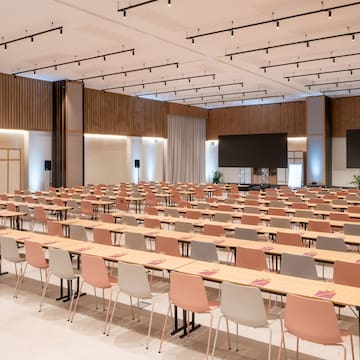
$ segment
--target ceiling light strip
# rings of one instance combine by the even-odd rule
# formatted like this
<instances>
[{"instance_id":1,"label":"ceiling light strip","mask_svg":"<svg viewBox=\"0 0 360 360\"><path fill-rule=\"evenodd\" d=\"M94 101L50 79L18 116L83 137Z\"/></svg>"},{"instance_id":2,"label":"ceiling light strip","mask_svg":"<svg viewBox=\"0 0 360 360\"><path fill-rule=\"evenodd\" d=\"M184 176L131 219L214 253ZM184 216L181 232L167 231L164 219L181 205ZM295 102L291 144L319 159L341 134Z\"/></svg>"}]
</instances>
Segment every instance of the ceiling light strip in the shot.
<instances>
[{"instance_id":1,"label":"ceiling light strip","mask_svg":"<svg viewBox=\"0 0 360 360\"><path fill-rule=\"evenodd\" d=\"M130 73L147 70L152 71L150 70L155 69L170 66L174 66L178 67L180 63L176 62L172 62L174 63L168 63L159 65L155 65L146 67L138 68L136 69L124 70L117 72L92 76L76 79L73 81L82 81L99 78L103 78L122 74L126 75Z\"/></svg>"},{"instance_id":2,"label":"ceiling light strip","mask_svg":"<svg viewBox=\"0 0 360 360\"><path fill-rule=\"evenodd\" d=\"M145 82L134 84L121 86L117 86L108 88L104 88L103 91L113 90L118 89L123 89L123 91L127 88L131 88L133 87L151 85L165 83L183 80L189 80L187 81L194 79L208 77L212 77L215 81L215 78L216 74L205 74L207 75L202 75L190 76L178 78L165 79L156 81L149 82Z\"/></svg>"},{"instance_id":3,"label":"ceiling light strip","mask_svg":"<svg viewBox=\"0 0 360 360\"><path fill-rule=\"evenodd\" d=\"M318 83L308 84L304 85L304 86L309 88L318 86L335 85L343 84L348 83L359 82L360 80L360 79L355 79L357 80L338 81L323 83Z\"/></svg>"},{"instance_id":4,"label":"ceiling light strip","mask_svg":"<svg viewBox=\"0 0 360 360\"><path fill-rule=\"evenodd\" d=\"M57 68L57 67L76 63L80 63L100 58L104 58L105 61L107 57L123 53L132 52L130 53L135 54L135 50L133 47L132 49L128 49L109 53L105 53L103 54L85 58L77 59L76 60L59 63L54 63L54 64L41 67L37 67L37 68L20 71L13 73L13 75L17 75L25 73L32 72L35 70L42 70L52 68Z\"/></svg>"},{"instance_id":5,"label":"ceiling light strip","mask_svg":"<svg viewBox=\"0 0 360 360\"><path fill-rule=\"evenodd\" d=\"M285 47L290 46L298 45L301 44L305 44L308 48L310 43L320 41L337 38L348 36L353 36L357 34L360 34L360 31L350 32L338 34L327 36L308 39L292 42L274 45L269 45L264 47L247 50L242 51L238 51L225 54L226 57L230 57L231 60L233 56L238 55L244 54L261 51L265 51L267 53L272 49Z\"/></svg>"},{"instance_id":6,"label":"ceiling light strip","mask_svg":"<svg viewBox=\"0 0 360 360\"><path fill-rule=\"evenodd\" d=\"M348 92L350 95L351 91L360 90L360 88L347 88L345 89L334 89L322 91L320 92L323 94L337 92Z\"/></svg>"},{"instance_id":7,"label":"ceiling light strip","mask_svg":"<svg viewBox=\"0 0 360 360\"><path fill-rule=\"evenodd\" d=\"M196 92L199 90L212 88L216 87L220 89L222 87L241 85L243 88L244 84L243 82L239 82L237 83L233 83L219 84L207 86L201 86L192 88L182 89L175 89L167 91L154 92L152 93L139 94L136 96L151 96L155 95L155 96L160 94L175 93L182 92L195 90Z\"/></svg>"},{"instance_id":8,"label":"ceiling light strip","mask_svg":"<svg viewBox=\"0 0 360 360\"><path fill-rule=\"evenodd\" d=\"M215 101L207 101L196 103L190 103L186 105L204 105L206 106L208 104L220 103L235 102L240 101L242 102L252 100L260 100L274 98L282 98L283 100L285 99L285 95L280 95L276 96L267 96L251 98L242 99L240 98L223 100Z\"/></svg>"},{"instance_id":9,"label":"ceiling light strip","mask_svg":"<svg viewBox=\"0 0 360 360\"><path fill-rule=\"evenodd\" d=\"M311 76L317 76L318 78L323 74L328 74L344 72L350 72L351 76L352 75L354 70L359 70L360 68L360 67L356 67L354 68L350 68L338 70L325 71L321 71L312 73L303 74L291 75L282 77L285 79L288 79L289 82L291 78L295 78Z\"/></svg>"},{"instance_id":10,"label":"ceiling light strip","mask_svg":"<svg viewBox=\"0 0 360 360\"><path fill-rule=\"evenodd\" d=\"M354 2L347 4L340 5L332 7L324 8L312 11L305 12L291 15L282 17L274 18L254 23L243 25L238 26L234 26L227 28L219 30L209 32L205 33L200 33L195 35L187 36L186 39L191 40L202 37L214 35L226 32L233 34L235 30L239 30L273 23L278 26L281 21L288 20L301 17L315 14L320 13L327 12L343 8L360 5L360 1L358 2Z\"/></svg>"}]
</instances>

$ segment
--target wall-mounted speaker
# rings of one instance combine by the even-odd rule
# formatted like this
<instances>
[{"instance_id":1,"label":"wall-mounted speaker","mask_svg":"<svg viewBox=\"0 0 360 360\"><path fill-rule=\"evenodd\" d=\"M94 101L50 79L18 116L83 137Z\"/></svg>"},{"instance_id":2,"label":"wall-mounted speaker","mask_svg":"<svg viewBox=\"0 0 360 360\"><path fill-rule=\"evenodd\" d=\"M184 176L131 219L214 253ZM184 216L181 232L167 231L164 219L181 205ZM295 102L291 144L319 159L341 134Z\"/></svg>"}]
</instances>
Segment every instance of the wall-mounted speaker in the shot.
<instances>
[{"instance_id":1,"label":"wall-mounted speaker","mask_svg":"<svg viewBox=\"0 0 360 360\"><path fill-rule=\"evenodd\" d=\"M140 168L140 160L139 159L135 159L134 162L134 167L136 168Z\"/></svg>"},{"instance_id":2,"label":"wall-mounted speaker","mask_svg":"<svg viewBox=\"0 0 360 360\"><path fill-rule=\"evenodd\" d=\"M45 171L51 171L52 169L52 165L51 160L45 160L44 163L44 167Z\"/></svg>"}]
</instances>

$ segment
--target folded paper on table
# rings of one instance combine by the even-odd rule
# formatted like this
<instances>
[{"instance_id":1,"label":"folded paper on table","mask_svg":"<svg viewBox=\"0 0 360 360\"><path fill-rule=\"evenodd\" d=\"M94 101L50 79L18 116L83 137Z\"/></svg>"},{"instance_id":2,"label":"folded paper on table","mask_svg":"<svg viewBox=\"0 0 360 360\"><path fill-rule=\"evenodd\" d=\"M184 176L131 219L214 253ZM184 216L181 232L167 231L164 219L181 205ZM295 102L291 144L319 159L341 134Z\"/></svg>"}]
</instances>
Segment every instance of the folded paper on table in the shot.
<instances>
[{"instance_id":1,"label":"folded paper on table","mask_svg":"<svg viewBox=\"0 0 360 360\"><path fill-rule=\"evenodd\" d=\"M313 257L317 255L317 252L306 252L302 255Z\"/></svg>"},{"instance_id":2,"label":"folded paper on table","mask_svg":"<svg viewBox=\"0 0 360 360\"><path fill-rule=\"evenodd\" d=\"M219 240L215 240L214 243L215 244L220 244L224 242L226 240L220 239Z\"/></svg>"},{"instance_id":3,"label":"folded paper on table","mask_svg":"<svg viewBox=\"0 0 360 360\"><path fill-rule=\"evenodd\" d=\"M317 297L325 298L327 299L331 299L335 296L336 292L334 291L324 291L320 290L315 293L316 298Z\"/></svg>"},{"instance_id":4,"label":"folded paper on table","mask_svg":"<svg viewBox=\"0 0 360 360\"><path fill-rule=\"evenodd\" d=\"M29 236L25 236L17 238L17 240L26 240L32 238Z\"/></svg>"},{"instance_id":5,"label":"folded paper on table","mask_svg":"<svg viewBox=\"0 0 360 360\"><path fill-rule=\"evenodd\" d=\"M203 270L205 271L201 271L200 270L199 275L207 276L211 276L217 273L217 270Z\"/></svg>"},{"instance_id":6,"label":"folded paper on table","mask_svg":"<svg viewBox=\"0 0 360 360\"><path fill-rule=\"evenodd\" d=\"M274 249L274 247L272 246L266 246L260 249L264 251L269 251Z\"/></svg>"},{"instance_id":7,"label":"folded paper on table","mask_svg":"<svg viewBox=\"0 0 360 360\"><path fill-rule=\"evenodd\" d=\"M158 232L150 232L145 235L147 236L154 236L158 234Z\"/></svg>"},{"instance_id":8,"label":"folded paper on table","mask_svg":"<svg viewBox=\"0 0 360 360\"><path fill-rule=\"evenodd\" d=\"M166 261L164 260L166 259L156 259L158 260L153 260L147 263L147 265L158 265Z\"/></svg>"},{"instance_id":9,"label":"folded paper on table","mask_svg":"<svg viewBox=\"0 0 360 360\"><path fill-rule=\"evenodd\" d=\"M48 241L41 243L44 245L48 245L56 243L58 241L53 240L52 241Z\"/></svg>"},{"instance_id":10,"label":"folded paper on table","mask_svg":"<svg viewBox=\"0 0 360 360\"><path fill-rule=\"evenodd\" d=\"M180 237L180 240L189 240L193 237L188 235L186 236L184 236Z\"/></svg>"},{"instance_id":11,"label":"folded paper on table","mask_svg":"<svg viewBox=\"0 0 360 360\"><path fill-rule=\"evenodd\" d=\"M116 253L109 256L111 258L118 258L123 256L127 254L125 253Z\"/></svg>"},{"instance_id":12,"label":"folded paper on table","mask_svg":"<svg viewBox=\"0 0 360 360\"><path fill-rule=\"evenodd\" d=\"M256 279L249 284L259 286L263 286L267 285L270 281L269 280L261 279Z\"/></svg>"},{"instance_id":13,"label":"folded paper on table","mask_svg":"<svg viewBox=\"0 0 360 360\"><path fill-rule=\"evenodd\" d=\"M92 247L90 246L86 247L84 247L76 249L75 251L81 252L92 249Z\"/></svg>"}]
</instances>

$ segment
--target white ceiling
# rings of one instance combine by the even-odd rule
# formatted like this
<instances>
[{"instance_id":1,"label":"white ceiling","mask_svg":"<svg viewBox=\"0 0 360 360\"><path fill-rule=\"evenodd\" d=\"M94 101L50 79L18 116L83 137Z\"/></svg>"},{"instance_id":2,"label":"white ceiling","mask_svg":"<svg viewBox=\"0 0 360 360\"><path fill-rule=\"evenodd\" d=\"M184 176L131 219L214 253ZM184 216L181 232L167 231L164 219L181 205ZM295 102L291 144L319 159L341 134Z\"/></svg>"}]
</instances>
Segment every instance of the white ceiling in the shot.
<instances>
[{"instance_id":1,"label":"white ceiling","mask_svg":"<svg viewBox=\"0 0 360 360\"><path fill-rule=\"evenodd\" d=\"M351 3L351 1L327 0L323 2L311 0L294 1L284 0L172 0L172 7L167 6L168 0L163 0L128 10L126 19L117 11L118 6L124 7L144 0L32 0L0 1L0 43L62 25L64 29L63 37L55 31L36 37L33 43L28 39L8 45L7 50L0 49L0 72L9 73L85 58L124 49L135 48L135 55L126 53L88 61L59 67L22 75L52 81L63 79L75 79L177 62L179 67L169 66L156 69L104 77L85 81L85 86L93 89L120 88L110 91L135 96L146 94L147 98L175 101L210 108L301 99L307 96L320 94L324 90L360 88L360 70L334 73L319 76L313 75L286 80L286 76L360 67L360 55L320 61L268 69L265 74L259 67L266 65L298 61L360 52L360 33L353 42L351 35L312 43L309 48L304 44L283 47L266 52L260 51L234 56L232 61L224 55L229 52L248 50L297 41L345 33L360 31L360 5L334 10L330 20L327 12L281 21L278 30L274 23L237 30L232 39L229 32L198 38L193 46L187 36L239 26L280 17ZM121 89L122 86L167 80L175 78L186 78L178 81ZM310 91L305 85L358 79L358 82L313 86ZM330 96L360 95L359 90L327 93ZM240 83L245 84L210 88L196 91L195 87ZM209 76L188 81L187 77L215 73L216 77ZM263 94L264 98L240 102L241 98L260 98ZM267 90L247 94L243 96L242 91ZM220 93L224 100L238 100L222 103ZM159 94L165 91L173 92Z\"/></svg>"}]
</instances>

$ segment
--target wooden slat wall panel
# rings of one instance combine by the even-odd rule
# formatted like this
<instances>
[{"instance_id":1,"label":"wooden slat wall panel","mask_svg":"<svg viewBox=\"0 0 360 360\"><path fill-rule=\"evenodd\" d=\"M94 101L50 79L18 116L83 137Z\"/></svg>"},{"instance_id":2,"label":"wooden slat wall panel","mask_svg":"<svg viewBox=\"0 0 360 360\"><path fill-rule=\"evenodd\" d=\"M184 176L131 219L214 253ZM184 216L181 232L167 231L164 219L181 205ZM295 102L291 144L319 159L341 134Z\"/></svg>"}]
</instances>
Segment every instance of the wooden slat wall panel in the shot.
<instances>
[{"instance_id":1,"label":"wooden slat wall panel","mask_svg":"<svg viewBox=\"0 0 360 360\"><path fill-rule=\"evenodd\" d=\"M105 93L101 91L85 88L85 115L85 133L114 134L133 136L142 136L167 137L167 103L143 99L118 94L110 93Z\"/></svg>"},{"instance_id":2,"label":"wooden slat wall panel","mask_svg":"<svg viewBox=\"0 0 360 360\"><path fill-rule=\"evenodd\" d=\"M355 97L350 97L338 98L332 99L331 105L332 117L332 137L346 137L346 129L360 129L360 95Z\"/></svg>"},{"instance_id":3,"label":"wooden slat wall panel","mask_svg":"<svg viewBox=\"0 0 360 360\"><path fill-rule=\"evenodd\" d=\"M52 83L38 80L18 77L16 79L10 75L0 73L0 128L48 131L52 131Z\"/></svg>"},{"instance_id":4,"label":"wooden slat wall panel","mask_svg":"<svg viewBox=\"0 0 360 360\"><path fill-rule=\"evenodd\" d=\"M217 139L219 135L238 134L273 133L274 132L286 132L290 136L306 136L306 117L305 108L306 104L302 101L288 103L250 106L249 106L210 110L207 125L207 139Z\"/></svg>"},{"instance_id":5,"label":"wooden slat wall panel","mask_svg":"<svg viewBox=\"0 0 360 360\"><path fill-rule=\"evenodd\" d=\"M174 115L185 116L190 117L207 119L208 117L208 110L192 106L185 105L181 104L172 103L168 103L167 111L169 115Z\"/></svg>"}]
</instances>

